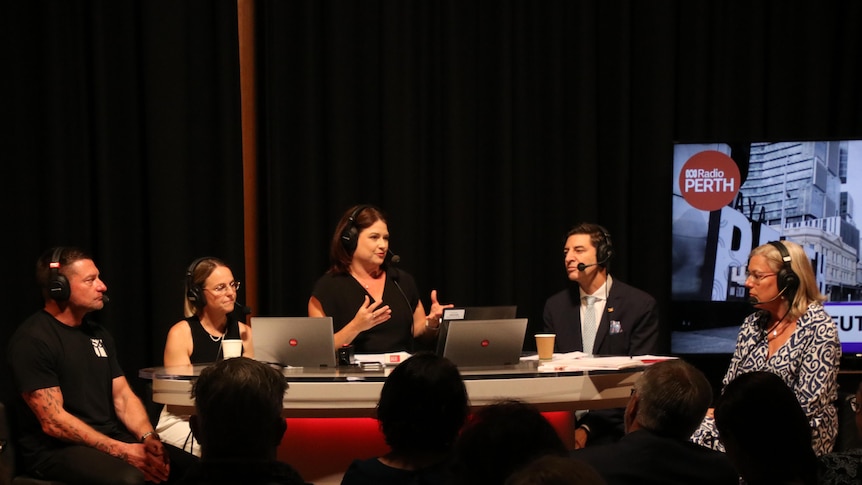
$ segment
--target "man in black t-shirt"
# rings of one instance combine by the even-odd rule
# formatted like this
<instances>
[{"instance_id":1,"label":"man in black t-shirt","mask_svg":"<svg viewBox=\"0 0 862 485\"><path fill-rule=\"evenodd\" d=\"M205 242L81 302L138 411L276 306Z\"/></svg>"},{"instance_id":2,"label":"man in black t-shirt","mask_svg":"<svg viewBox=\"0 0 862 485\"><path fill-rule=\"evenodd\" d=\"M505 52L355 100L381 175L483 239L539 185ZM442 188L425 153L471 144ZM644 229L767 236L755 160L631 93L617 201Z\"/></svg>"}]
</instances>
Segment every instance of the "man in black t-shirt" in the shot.
<instances>
[{"instance_id":1,"label":"man in black t-shirt","mask_svg":"<svg viewBox=\"0 0 862 485\"><path fill-rule=\"evenodd\" d=\"M106 301L106 287L92 258L79 249L59 247L47 251L37 262L37 279L43 289L44 307L24 321L11 338L7 353L17 390L27 406L19 406L19 445L25 470L35 477L74 483L100 484L166 482L171 474L171 455L185 461L182 450L167 450L155 432L142 402L131 388L118 363L113 338L103 327L86 319L88 313L102 309Z\"/></svg>"}]
</instances>

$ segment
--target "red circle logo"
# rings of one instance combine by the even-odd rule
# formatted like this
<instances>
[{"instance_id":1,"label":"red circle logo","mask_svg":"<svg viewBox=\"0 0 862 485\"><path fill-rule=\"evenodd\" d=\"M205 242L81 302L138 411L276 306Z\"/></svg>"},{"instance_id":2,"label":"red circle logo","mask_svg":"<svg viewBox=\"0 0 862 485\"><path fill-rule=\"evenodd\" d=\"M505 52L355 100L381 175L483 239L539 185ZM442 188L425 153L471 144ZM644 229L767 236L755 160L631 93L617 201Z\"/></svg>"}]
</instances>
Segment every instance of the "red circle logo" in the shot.
<instances>
[{"instance_id":1,"label":"red circle logo","mask_svg":"<svg viewBox=\"0 0 862 485\"><path fill-rule=\"evenodd\" d=\"M487 347L491 344L490 343L486 338L486 340L482 340L480 345L483 347Z\"/></svg>"},{"instance_id":2,"label":"red circle logo","mask_svg":"<svg viewBox=\"0 0 862 485\"><path fill-rule=\"evenodd\" d=\"M684 199L692 206L698 209L706 211L718 210L732 202L738 192L741 178L738 166L729 156L721 152L712 150L706 150L696 154L686 161L679 174L679 188Z\"/></svg>"},{"instance_id":3,"label":"red circle logo","mask_svg":"<svg viewBox=\"0 0 862 485\"><path fill-rule=\"evenodd\" d=\"M289 341L289 345L292 347L294 347L298 345L298 341L296 339L292 338Z\"/></svg>"}]
</instances>

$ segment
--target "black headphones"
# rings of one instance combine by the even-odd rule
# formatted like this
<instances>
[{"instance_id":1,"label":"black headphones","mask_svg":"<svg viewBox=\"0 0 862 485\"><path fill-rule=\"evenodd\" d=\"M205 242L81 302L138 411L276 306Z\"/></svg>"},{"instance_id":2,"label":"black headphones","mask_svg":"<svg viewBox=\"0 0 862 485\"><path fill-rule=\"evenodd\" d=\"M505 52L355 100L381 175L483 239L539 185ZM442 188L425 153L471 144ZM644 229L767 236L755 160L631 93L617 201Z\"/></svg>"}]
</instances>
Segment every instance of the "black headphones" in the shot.
<instances>
[{"instance_id":1,"label":"black headphones","mask_svg":"<svg viewBox=\"0 0 862 485\"><path fill-rule=\"evenodd\" d=\"M614 256L614 251L609 232L601 226L597 226L601 232L602 237L596 249L597 264L603 266L607 266L608 261Z\"/></svg>"},{"instance_id":2,"label":"black headphones","mask_svg":"<svg viewBox=\"0 0 862 485\"><path fill-rule=\"evenodd\" d=\"M187 269L186 278L186 294L187 298L196 308L201 309L206 305L206 301L202 287L194 282L194 272L196 268L201 262L211 258L207 257L202 257L194 260Z\"/></svg>"},{"instance_id":3,"label":"black headphones","mask_svg":"<svg viewBox=\"0 0 862 485\"><path fill-rule=\"evenodd\" d=\"M793 270L791 264L791 257L785 245L779 241L770 241L769 243L779 251L783 263L782 267L776 274L778 286L788 293L787 299L792 301L799 284L799 279Z\"/></svg>"},{"instance_id":4,"label":"black headphones","mask_svg":"<svg viewBox=\"0 0 862 485\"><path fill-rule=\"evenodd\" d=\"M350 215L348 218L347 223L341 235L341 241L343 246L348 253L348 254L352 255L356 248L358 241L359 229L356 222L356 218L358 217L359 213L368 208L373 207L368 205L359 205Z\"/></svg>"},{"instance_id":5,"label":"black headphones","mask_svg":"<svg viewBox=\"0 0 862 485\"><path fill-rule=\"evenodd\" d=\"M64 248L63 246L55 248L49 266L50 273L47 285L48 294L54 301L67 301L70 297L71 291L68 280L64 275L59 272L61 265L61 259Z\"/></svg>"}]
</instances>

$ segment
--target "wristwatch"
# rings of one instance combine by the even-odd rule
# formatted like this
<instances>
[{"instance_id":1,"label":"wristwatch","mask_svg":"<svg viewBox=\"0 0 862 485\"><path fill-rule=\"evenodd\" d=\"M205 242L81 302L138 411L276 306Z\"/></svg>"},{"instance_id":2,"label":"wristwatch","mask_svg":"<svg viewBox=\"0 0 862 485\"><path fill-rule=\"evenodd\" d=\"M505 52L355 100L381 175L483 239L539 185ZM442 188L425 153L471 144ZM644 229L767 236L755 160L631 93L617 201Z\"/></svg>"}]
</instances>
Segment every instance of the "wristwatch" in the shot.
<instances>
[{"instance_id":1,"label":"wristwatch","mask_svg":"<svg viewBox=\"0 0 862 485\"><path fill-rule=\"evenodd\" d=\"M140 441L142 444L148 437L152 436L156 439L160 441L160 438L158 434L154 431L148 431L141 436Z\"/></svg>"}]
</instances>

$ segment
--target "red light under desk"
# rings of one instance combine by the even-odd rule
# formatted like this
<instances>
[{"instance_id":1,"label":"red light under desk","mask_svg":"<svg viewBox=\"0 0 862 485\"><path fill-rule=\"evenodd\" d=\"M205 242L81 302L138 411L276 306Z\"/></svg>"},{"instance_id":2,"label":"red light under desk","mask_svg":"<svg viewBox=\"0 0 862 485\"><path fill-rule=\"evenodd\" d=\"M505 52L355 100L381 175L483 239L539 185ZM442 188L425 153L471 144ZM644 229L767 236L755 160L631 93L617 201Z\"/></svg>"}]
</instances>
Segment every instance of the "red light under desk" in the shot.
<instances>
[{"instance_id":1,"label":"red light under desk","mask_svg":"<svg viewBox=\"0 0 862 485\"><path fill-rule=\"evenodd\" d=\"M335 474L343 473L354 459L365 459L385 454L389 450L375 418L287 418L287 430L278 451L278 458L296 468L307 482ZM568 448L573 448L573 416L571 412L548 412L542 413L554 427Z\"/></svg>"}]
</instances>

